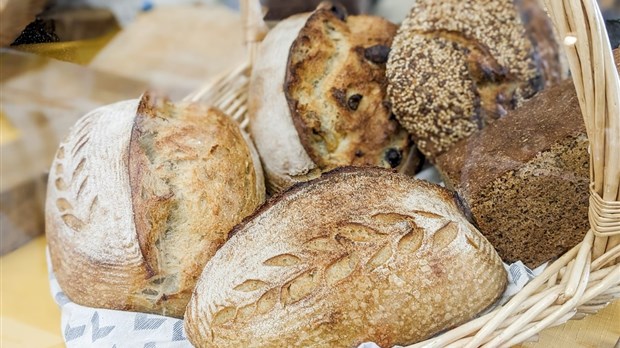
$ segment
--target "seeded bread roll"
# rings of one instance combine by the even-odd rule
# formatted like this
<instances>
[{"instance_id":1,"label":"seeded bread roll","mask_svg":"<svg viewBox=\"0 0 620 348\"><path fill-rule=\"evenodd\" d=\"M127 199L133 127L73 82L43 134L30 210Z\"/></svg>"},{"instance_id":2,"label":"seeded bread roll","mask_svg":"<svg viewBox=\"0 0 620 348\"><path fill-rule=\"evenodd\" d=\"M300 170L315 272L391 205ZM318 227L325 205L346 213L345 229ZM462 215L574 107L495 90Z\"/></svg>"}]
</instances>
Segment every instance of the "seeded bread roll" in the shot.
<instances>
[{"instance_id":1,"label":"seeded bread roll","mask_svg":"<svg viewBox=\"0 0 620 348\"><path fill-rule=\"evenodd\" d=\"M347 16L341 7L324 6L312 13L294 16L279 23L267 36L259 48L251 80L249 102L251 132L261 157L271 191L279 191L297 182L308 180L336 167L348 165L396 168L405 171L414 171L420 163L418 153L414 150L409 136L392 115L386 92L385 65L396 26L382 18L369 16Z\"/></svg>"},{"instance_id":2,"label":"seeded bread roll","mask_svg":"<svg viewBox=\"0 0 620 348\"><path fill-rule=\"evenodd\" d=\"M559 50L550 20L536 0L491 0L477 1L445 0L418 0L403 23L395 37L387 67L388 91L393 107L393 111L406 129L412 134L421 152L432 160L449 149L457 142L506 114L507 110L514 109L524 100L546 87L558 83L566 74L559 58Z\"/></svg>"},{"instance_id":3,"label":"seeded bread roll","mask_svg":"<svg viewBox=\"0 0 620 348\"><path fill-rule=\"evenodd\" d=\"M154 313L181 318L196 281L206 262L225 241L230 229L253 211L264 200L265 192L260 164L252 146L234 122L219 111L194 104L176 105L148 94L140 100L125 101L95 110L79 120L59 149L50 171L46 209L46 230L52 264L60 286L72 301L85 306Z\"/></svg>"},{"instance_id":4,"label":"seeded bread roll","mask_svg":"<svg viewBox=\"0 0 620 348\"><path fill-rule=\"evenodd\" d=\"M500 259L492 247L462 215L451 193L441 187L381 168L339 168L311 182L300 184L266 204L249 219L235 228L230 238L205 267L186 312L185 329L191 342L197 347L356 347L363 342L372 341L383 347L410 344L468 320L494 302L506 287L506 274Z\"/></svg>"},{"instance_id":5,"label":"seeded bread roll","mask_svg":"<svg viewBox=\"0 0 620 348\"><path fill-rule=\"evenodd\" d=\"M518 109L510 112L507 116L467 139L456 144L453 149L437 159L437 166L448 185L456 189L474 222L494 246L502 258L508 262L522 261L532 268L561 255L581 241L589 228L588 207L590 177L589 166L588 140L581 111L573 83L569 80L541 92ZM614 55L617 67L620 72L620 50L616 49Z\"/></svg>"}]
</instances>

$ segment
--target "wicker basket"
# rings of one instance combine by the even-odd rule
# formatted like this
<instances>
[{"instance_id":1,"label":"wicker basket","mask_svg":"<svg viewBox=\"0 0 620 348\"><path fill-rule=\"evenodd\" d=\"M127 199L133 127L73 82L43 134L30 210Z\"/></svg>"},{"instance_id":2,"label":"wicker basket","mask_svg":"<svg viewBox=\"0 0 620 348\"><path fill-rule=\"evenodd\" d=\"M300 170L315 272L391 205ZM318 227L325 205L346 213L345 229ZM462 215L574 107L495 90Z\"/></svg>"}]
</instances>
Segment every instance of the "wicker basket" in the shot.
<instances>
[{"instance_id":1,"label":"wicker basket","mask_svg":"<svg viewBox=\"0 0 620 348\"><path fill-rule=\"evenodd\" d=\"M602 17L595 0L544 0L548 11L564 44L590 142L591 191L589 213L591 227L583 241L551 264L507 303L491 312L433 338L408 347L507 347L532 339L543 329L595 313L620 296L620 150L620 83ZM249 54L247 63L218 77L185 99L193 101L201 100L224 110L245 128L248 124L247 111L247 93L252 63L256 47L268 30L262 19L262 10L257 0L244 0L242 11Z\"/></svg>"}]
</instances>

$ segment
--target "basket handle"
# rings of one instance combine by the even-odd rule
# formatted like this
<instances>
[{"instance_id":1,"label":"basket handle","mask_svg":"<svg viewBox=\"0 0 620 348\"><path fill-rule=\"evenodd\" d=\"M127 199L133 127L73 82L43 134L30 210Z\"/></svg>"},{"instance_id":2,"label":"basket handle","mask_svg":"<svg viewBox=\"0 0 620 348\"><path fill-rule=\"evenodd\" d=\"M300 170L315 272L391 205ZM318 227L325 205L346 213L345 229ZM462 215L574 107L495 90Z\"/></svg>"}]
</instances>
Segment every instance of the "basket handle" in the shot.
<instances>
[{"instance_id":1,"label":"basket handle","mask_svg":"<svg viewBox=\"0 0 620 348\"><path fill-rule=\"evenodd\" d=\"M560 35L564 40L564 47L568 57L572 76L574 82L590 143L591 202L589 211L591 226L596 236L593 252L593 260L602 255L606 250L610 250L620 243L620 236L616 235L620 228L610 229L605 226L620 226L620 206L617 202L620 198L620 82L601 12L594 0L544 0L550 15Z\"/></svg>"},{"instance_id":2,"label":"basket handle","mask_svg":"<svg viewBox=\"0 0 620 348\"><path fill-rule=\"evenodd\" d=\"M241 19L244 31L244 40L246 45L248 57L247 61L240 66L226 71L205 82L202 86L192 92L182 99L186 101L193 102L201 101L221 109L232 116L237 114L239 120L245 120L245 114L248 108L242 103L232 103L231 100L236 100L247 88L249 75L257 52L258 45L263 39L269 30L263 18L263 10L259 0L241 0ZM240 85L232 86L234 80L240 80L244 81Z\"/></svg>"},{"instance_id":3,"label":"basket handle","mask_svg":"<svg viewBox=\"0 0 620 348\"><path fill-rule=\"evenodd\" d=\"M263 18L263 9L259 0L241 0L241 11L244 28L245 41L251 63L256 55L256 52L258 45L263 39L269 30Z\"/></svg>"}]
</instances>

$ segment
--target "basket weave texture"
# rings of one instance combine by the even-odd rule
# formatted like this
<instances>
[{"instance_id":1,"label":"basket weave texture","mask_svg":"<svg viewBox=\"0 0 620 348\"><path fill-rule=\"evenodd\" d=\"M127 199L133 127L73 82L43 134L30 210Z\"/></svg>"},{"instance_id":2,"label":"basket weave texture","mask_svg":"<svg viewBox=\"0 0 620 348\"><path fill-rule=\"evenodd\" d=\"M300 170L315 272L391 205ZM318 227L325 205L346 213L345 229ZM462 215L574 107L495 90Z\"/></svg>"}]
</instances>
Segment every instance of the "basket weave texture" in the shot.
<instances>
[{"instance_id":1,"label":"basket weave texture","mask_svg":"<svg viewBox=\"0 0 620 348\"><path fill-rule=\"evenodd\" d=\"M572 78L576 89L590 144L590 192L589 219L591 227L583 241L548 266L545 271L529 283L507 303L484 315L435 337L408 347L507 347L536 338L540 330L595 313L620 296L620 82L601 13L595 0L544 0L548 12L561 38L570 64ZM248 62L212 80L201 89L188 96L185 100L205 102L221 109L233 117L245 129L248 125L247 108L249 77L256 48L268 30L263 20L263 12L257 0L243 0L242 7L248 51Z\"/></svg>"}]
</instances>

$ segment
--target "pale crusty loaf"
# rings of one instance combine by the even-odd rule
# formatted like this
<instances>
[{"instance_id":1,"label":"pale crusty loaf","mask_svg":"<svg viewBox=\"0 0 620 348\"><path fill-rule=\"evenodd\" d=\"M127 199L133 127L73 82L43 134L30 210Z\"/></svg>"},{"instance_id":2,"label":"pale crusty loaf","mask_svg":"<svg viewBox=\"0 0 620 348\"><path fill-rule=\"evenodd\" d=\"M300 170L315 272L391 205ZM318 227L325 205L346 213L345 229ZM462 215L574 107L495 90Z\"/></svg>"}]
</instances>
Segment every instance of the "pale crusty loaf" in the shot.
<instances>
[{"instance_id":1,"label":"pale crusty loaf","mask_svg":"<svg viewBox=\"0 0 620 348\"><path fill-rule=\"evenodd\" d=\"M506 286L506 275L500 259L486 239L470 225L459 210L452 194L441 187L381 168L339 168L311 182L300 184L266 204L250 218L235 228L227 242L208 263L199 280L185 316L185 328L191 342L197 347L279 347L310 346L355 347L364 341L373 341L383 347L409 344L426 338L440 331L468 320L495 301Z\"/></svg>"},{"instance_id":2,"label":"pale crusty loaf","mask_svg":"<svg viewBox=\"0 0 620 348\"><path fill-rule=\"evenodd\" d=\"M267 35L259 50L253 70L249 100L250 128L263 162L269 186L273 191L279 191L297 182L304 181L339 166L377 166L414 171L420 162L417 152L409 149L413 146L409 136L392 115L386 92L385 65L396 26L382 18L369 16L349 16L338 6L322 6L313 13L295 16L281 22Z\"/></svg>"},{"instance_id":3,"label":"pale crusty loaf","mask_svg":"<svg viewBox=\"0 0 620 348\"><path fill-rule=\"evenodd\" d=\"M67 139L61 144L51 168L46 206L46 230L52 264L60 286L72 301L86 306L147 312L177 317L182 316L196 281L205 263L226 240L229 230L262 203L265 197L263 178L257 156L235 123L219 111L194 104L175 105L165 100L146 95L140 100L125 101L98 109L84 116L73 128Z\"/></svg>"},{"instance_id":4,"label":"pale crusty loaf","mask_svg":"<svg viewBox=\"0 0 620 348\"><path fill-rule=\"evenodd\" d=\"M388 91L396 116L412 135L421 152L432 160L446 151L454 144L502 116L538 91L559 81L567 74L559 57L560 52L550 20L536 0L484 0L478 1L464 0L417 0L395 37L387 68Z\"/></svg>"}]
</instances>

